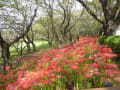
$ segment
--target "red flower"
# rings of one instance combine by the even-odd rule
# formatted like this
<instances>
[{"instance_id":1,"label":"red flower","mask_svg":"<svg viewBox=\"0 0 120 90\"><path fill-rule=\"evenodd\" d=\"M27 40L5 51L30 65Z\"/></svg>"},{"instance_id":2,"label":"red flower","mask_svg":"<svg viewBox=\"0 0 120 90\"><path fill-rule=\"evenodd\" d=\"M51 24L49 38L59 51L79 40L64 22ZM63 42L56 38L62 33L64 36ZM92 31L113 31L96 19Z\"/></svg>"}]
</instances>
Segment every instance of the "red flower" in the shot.
<instances>
[{"instance_id":1,"label":"red flower","mask_svg":"<svg viewBox=\"0 0 120 90\"><path fill-rule=\"evenodd\" d=\"M50 81L55 82L55 78L54 77L49 79L52 80Z\"/></svg>"},{"instance_id":2,"label":"red flower","mask_svg":"<svg viewBox=\"0 0 120 90\"><path fill-rule=\"evenodd\" d=\"M63 75L64 75L69 78L70 77L69 73L65 70L62 70Z\"/></svg>"},{"instance_id":3,"label":"red flower","mask_svg":"<svg viewBox=\"0 0 120 90\"><path fill-rule=\"evenodd\" d=\"M61 78L63 76L59 75L56 75L57 78Z\"/></svg>"},{"instance_id":4,"label":"red flower","mask_svg":"<svg viewBox=\"0 0 120 90\"><path fill-rule=\"evenodd\" d=\"M48 80L44 80L43 82L46 86L48 84Z\"/></svg>"},{"instance_id":5,"label":"red flower","mask_svg":"<svg viewBox=\"0 0 120 90\"><path fill-rule=\"evenodd\" d=\"M106 48L110 47L108 45L104 45L105 49Z\"/></svg>"},{"instance_id":6,"label":"red flower","mask_svg":"<svg viewBox=\"0 0 120 90\"><path fill-rule=\"evenodd\" d=\"M115 71L110 70L106 70L105 73L110 77L116 77L116 73L113 72Z\"/></svg>"},{"instance_id":7,"label":"red flower","mask_svg":"<svg viewBox=\"0 0 120 90\"><path fill-rule=\"evenodd\" d=\"M112 58L112 54L106 53L104 53L103 56L105 59L111 59Z\"/></svg>"},{"instance_id":8,"label":"red flower","mask_svg":"<svg viewBox=\"0 0 120 90\"><path fill-rule=\"evenodd\" d=\"M108 64L104 67L107 69L117 69L119 67L117 65L113 64Z\"/></svg>"},{"instance_id":9,"label":"red flower","mask_svg":"<svg viewBox=\"0 0 120 90\"><path fill-rule=\"evenodd\" d=\"M82 69L82 72L86 72L87 70L86 69Z\"/></svg>"},{"instance_id":10,"label":"red flower","mask_svg":"<svg viewBox=\"0 0 120 90\"><path fill-rule=\"evenodd\" d=\"M95 63L91 64L91 66L93 66L97 68L101 67L100 66L99 64Z\"/></svg>"},{"instance_id":11,"label":"red flower","mask_svg":"<svg viewBox=\"0 0 120 90\"><path fill-rule=\"evenodd\" d=\"M112 80L108 78L104 78L102 79L106 82L112 82Z\"/></svg>"},{"instance_id":12,"label":"red flower","mask_svg":"<svg viewBox=\"0 0 120 90\"><path fill-rule=\"evenodd\" d=\"M85 77L88 78L92 78L92 74L90 73L85 73Z\"/></svg>"},{"instance_id":13,"label":"red flower","mask_svg":"<svg viewBox=\"0 0 120 90\"><path fill-rule=\"evenodd\" d=\"M110 48L103 48L102 52L105 53L112 53L112 49Z\"/></svg>"},{"instance_id":14,"label":"red flower","mask_svg":"<svg viewBox=\"0 0 120 90\"><path fill-rule=\"evenodd\" d=\"M72 70L76 70L81 69L77 66L73 65L71 67Z\"/></svg>"},{"instance_id":15,"label":"red flower","mask_svg":"<svg viewBox=\"0 0 120 90\"><path fill-rule=\"evenodd\" d=\"M32 83L30 79L26 79L26 81L25 79L22 85L23 88L26 89L30 88L32 85Z\"/></svg>"},{"instance_id":16,"label":"red flower","mask_svg":"<svg viewBox=\"0 0 120 90\"><path fill-rule=\"evenodd\" d=\"M61 67L57 67L55 71L56 72L58 73L62 71L62 68Z\"/></svg>"},{"instance_id":17,"label":"red flower","mask_svg":"<svg viewBox=\"0 0 120 90\"><path fill-rule=\"evenodd\" d=\"M83 72L77 72L78 76L79 75Z\"/></svg>"},{"instance_id":18,"label":"red flower","mask_svg":"<svg viewBox=\"0 0 120 90\"><path fill-rule=\"evenodd\" d=\"M115 77L114 80L119 83L120 83L120 77Z\"/></svg>"},{"instance_id":19,"label":"red flower","mask_svg":"<svg viewBox=\"0 0 120 90\"><path fill-rule=\"evenodd\" d=\"M12 67L8 66L6 67L6 71L10 70L11 68Z\"/></svg>"}]
</instances>

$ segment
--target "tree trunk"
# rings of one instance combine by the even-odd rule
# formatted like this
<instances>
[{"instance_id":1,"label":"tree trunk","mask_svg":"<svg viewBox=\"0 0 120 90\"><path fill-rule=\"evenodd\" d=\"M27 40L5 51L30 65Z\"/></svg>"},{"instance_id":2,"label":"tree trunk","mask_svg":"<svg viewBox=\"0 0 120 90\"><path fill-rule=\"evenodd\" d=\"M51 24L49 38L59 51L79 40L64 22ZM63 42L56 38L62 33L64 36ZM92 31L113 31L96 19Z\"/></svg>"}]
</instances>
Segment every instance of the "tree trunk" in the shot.
<instances>
[{"instance_id":1,"label":"tree trunk","mask_svg":"<svg viewBox=\"0 0 120 90\"><path fill-rule=\"evenodd\" d=\"M11 66L12 69L12 64L10 64L9 59L10 55L10 51L9 50L10 46L1 36L1 31L0 33L0 41L1 51L1 55L3 62L3 72L5 73L6 72L6 68L7 64Z\"/></svg>"},{"instance_id":2,"label":"tree trunk","mask_svg":"<svg viewBox=\"0 0 120 90\"><path fill-rule=\"evenodd\" d=\"M62 47L62 40L59 40L58 43L58 48L61 49Z\"/></svg>"},{"instance_id":3,"label":"tree trunk","mask_svg":"<svg viewBox=\"0 0 120 90\"><path fill-rule=\"evenodd\" d=\"M31 52L30 43L27 43L27 50L28 48L27 53L30 53Z\"/></svg>"},{"instance_id":4,"label":"tree trunk","mask_svg":"<svg viewBox=\"0 0 120 90\"><path fill-rule=\"evenodd\" d=\"M3 55L1 55L3 62L3 71L5 74L6 70L7 62L7 57L6 48L3 48L2 46L2 50L1 54Z\"/></svg>"},{"instance_id":5,"label":"tree trunk","mask_svg":"<svg viewBox=\"0 0 120 90\"><path fill-rule=\"evenodd\" d=\"M27 35L25 40L25 37L23 37L23 39L26 44L27 47L27 53L30 53L31 52L31 48L30 48L30 40L29 40L29 37ZM27 39L27 40L26 40Z\"/></svg>"},{"instance_id":6,"label":"tree trunk","mask_svg":"<svg viewBox=\"0 0 120 90\"><path fill-rule=\"evenodd\" d=\"M3 72L6 72L6 67L8 63L9 67L10 65L12 69L12 66L9 61L10 53L9 49L10 45L9 47L6 43L3 43L3 46L1 47L2 51L1 49L2 53L1 52L2 56L1 54L3 62Z\"/></svg>"},{"instance_id":7,"label":"tree trunk","mask_svg":"<svg viewBox=\"0 0 120 90\"><path fill-rule=\"evenodd\" d=\"M71 32L69 32L69 37L70 45L73 45L73 36Z\"/></svg>"},{"instance_id":8,"label":"tree trunk","mask_svg":"<svg viewBox=\"0 0 120 90\"><path fill-rule=\"evenodd\" d=\"M52 41L48 41L49 46L52 47Z\"/></svg>"},{"instance_id":9,"label":"tree trunk","mask_svg":"<svg viewBox=\"0 0 120 90\"><path fill-rule=\"evenodd\" d=\"M116 30L119 25L115 23L106 23L108 24L103 24L103 32L104 34L102 35L110 36L115 35Z\"/></svg>"},{"instance_id":10,"label":"tree trunk","mask_svg":"<svg viewBox=\"0 0 120 90\"><path fill-rule=\"evenodd\" d=\"M31 27L32 39L29 38L31 45L32 43L33 51L36 51L36 47L34 43L34 35L32 27Z\"/></svg>"},{"instance_id":11,"label":"tree trunk","mask_svg":"<svg viewBox=\"0 0 120 90\"><path fill-rule=\"evenodd\" d=\"M31 43L33 47L33 51L36 51L36 47L34 43L35 42L31 42Z\"/></svg>"}]
</instances>

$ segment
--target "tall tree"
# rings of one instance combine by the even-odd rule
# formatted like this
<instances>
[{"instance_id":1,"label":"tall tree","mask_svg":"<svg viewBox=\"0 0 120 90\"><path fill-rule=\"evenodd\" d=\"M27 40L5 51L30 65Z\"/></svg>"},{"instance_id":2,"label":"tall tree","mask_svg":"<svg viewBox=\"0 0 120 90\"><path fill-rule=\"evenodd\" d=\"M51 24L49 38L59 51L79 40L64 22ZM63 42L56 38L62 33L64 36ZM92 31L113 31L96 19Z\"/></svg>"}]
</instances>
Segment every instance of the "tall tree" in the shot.
<instances>
[{"instance_id":1,"label":"tall tree","mask_svg":"<svg viewBox=\"0 0 120 90\"><path fill-rule=\"evenodd\" d=\"M52 27L51 31L53 34L55 38L56 42L58 46L58 48L61 48L62 47L62 43L67 41L68 38L67 37L68 35L67 34L73 34L71 33L70 33L72 29L75 25L76 21L74 22L73 23L73 18L75 21L75 18L73 16L74 12L73 14L74 10L73 11L74 6L74 0L50 0L52 1L48 0L43 0L43 2L42 6L45 10L46 8L47 14L47 18L48 16L51 22L51 27ZM68 39L72 41L72 37L71 39ZM71 36L73 35L69 35L70 36Z\"/></svg>"},{"instance_id":2,"label":"tall tree","mask_svg":"<svg viewBox=\"0 0 120 90\"><path fill-rule=\"evenodd\" d=\"M50 17L42 17L35 23L39 25L39 32L40 36L39 39L44 41L48 41L49 46L51 47L52 45L53 39L54 41L54 36L52 32L51 22L49 18ZM37 27L36 29L38 29Z\"/></svg>"},{"instance_id":3,"label":"tall tree","mask_svg":"<svg viewBox=\"0 0 120 90\"><path fill-rule=\"evenodd\" d=\"M6 4L5 8L3 8L2 24L0 26L0 30L1 28L0 33L0 45L2 50L1 54L2 53L3 66L3 70L5 73L5 70L7 63L10 64L9 59L10 53L9 49L11 45L12 45L18 41L26 35L27 35L28 31L29 32L35 18L37 13L37 6L34 10L33 8L33 13L29 16L27 20L28 20L28 21L25 28L23 28L24 26L22 23L26 21L24 19L19 19L21 15L22 18L23 18L21 14L21 9L20 11L22 4L23 6L23 3L19 3L19 7L14 4L17 0L12 0L14 1L7 3L9 4ZM6 31L10 30L12 31L16 30L17 31L21 31L21 33L17 34L17 36L13 39L8 41L6 40L5 39L1 34L2 32L2 30L6 30ZM29 4L28 2L27 4Z\"/></svg>"},{"instance_id":4,"label":"tall tree","mask_svg":"<svg viewBox=\"0 0 120 90\"><path fill-rule=\"evenodd\" d=\"M87 11L90 15L100 23L103 25L103 29L101 29L104 34L104 35L111 36L109 35L114 35L116 29L120 24L120 0L101 0L97 1L101 4L102 11L104 12L102 12L104 16L104 18L102 19L95 14L97 13L93 12L93 11L87 4L85 1L86 0L76 0L81 3L81 4ZM91 1L94 2L95 2L95 0Z\"/></svg>"}]
</instances>

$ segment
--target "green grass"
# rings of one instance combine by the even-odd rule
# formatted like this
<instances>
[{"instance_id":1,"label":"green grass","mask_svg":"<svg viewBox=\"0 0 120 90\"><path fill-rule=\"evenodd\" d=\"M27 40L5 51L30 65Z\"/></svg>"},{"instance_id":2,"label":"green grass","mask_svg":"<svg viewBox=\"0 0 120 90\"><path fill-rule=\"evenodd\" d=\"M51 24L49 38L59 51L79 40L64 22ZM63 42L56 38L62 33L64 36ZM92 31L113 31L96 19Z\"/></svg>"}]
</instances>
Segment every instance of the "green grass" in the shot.
<instances>
[{"instance_id":1,"label":"green grass","mask_svg":"<svg viewBox=\"0 0 120 90\"><path fill-rule=\"evenodd\" d=\"M48 48L49 46L48 42L46 41L36 41L34 42L36 46L36 50L39 51L41 49ZM10 48L11 56L15 56L20 55L21 50L21 45L17 46L19 47L18 52L15 51L17 50L13 47ZM25 43L23 43L22 47L24 47L25 47L24 49L23 50L23 54L27 54L27 46L26 48L25 46ZM33 51L32 44L31 46L31 50ZM32 52L31 51L31 53L32 53Z\"/></svg>"},{"instance_id":2,"label":"green grass","mask_svg":"<svg viewBox=\"0 0 120 90\"><path fill-rule=\"evenodd\" d=\"M40 53L48 51L54 49L52 48L56 48L56 44L53 40L53 44L52 42L53 46L51 47L49 47L49 45L47 41L36 41L34 42L36 46L36 52L34 52L32 47L31 46L31 51L32 51L29 55L27 52L27 48L24 48L23 51L23 57L26 56L32 55L34 53ZM17 50L13 47L10 48L10 61L17 60L19 58L21 58L21 46L19 42L19 47L18 52L15 51ZM1 59L1 56L0 59L0 65L3 63ZM22 47L26 46L25 45L25 44L24 42Z\"/></svg>"},{"instance_id":3,"label":"green grass","mask_svg":"<svg viewBox=\"0 0 120 90\"><path fill-rule=\"evenodd\" d=\"M48 42L46 41L36 41L34 42L36 46L36 52L40 52L45 51L45 50L50 48ZM19 47L18 52L15 51L17 50L13 47L10 48L10 60L14 60L18 58L20 58L21 49L21 45L19 43ZM27 52L27 48L24 48L23 51L23 56L27 55L28 53ZM31 46L31 50L32 52L30 53L35 53L33 51L32 44ZM55 46L55 42L53 42L53 48ZM2 64L2 61L0 57L0 64ZM25 45L25 43L23 43L22 47L26 46Z\"/></svg>"}]
</instances>

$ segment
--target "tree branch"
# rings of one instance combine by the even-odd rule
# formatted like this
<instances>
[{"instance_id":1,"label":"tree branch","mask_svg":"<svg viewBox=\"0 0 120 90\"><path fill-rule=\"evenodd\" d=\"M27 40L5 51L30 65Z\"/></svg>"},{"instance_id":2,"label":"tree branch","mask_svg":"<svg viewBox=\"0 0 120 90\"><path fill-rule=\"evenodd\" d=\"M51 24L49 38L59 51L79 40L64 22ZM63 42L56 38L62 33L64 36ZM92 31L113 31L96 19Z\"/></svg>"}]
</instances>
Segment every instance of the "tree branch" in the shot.
<instances>
[{"instance_id":1,"label":"tree branch","mask_svg":"<svg viewBox=\"0 0 120 90\"><path fill-rule=\"evenodd\" d=\"M102 24L103 24L103 21L98 18L97 15L92 12L93 11L89 9L91 8L88 8L86 4L85 4L83 0L76 0L82 4L82 5L87 11L91 16L92 14L92 17L96 19L96 20Z\"/></svg>"},{"instance_id":2,"label":"tree branch","mask_svg":"<svg viewBox=\"0 0 120 90\"><path fill-rule=\"evenodd\" d=\"M18 37L9 43L9 45L11 45L18 41L19 41L19 39L23 38L29 31L31 26L32 26L34 20L36 16L38 8L37 7L34 11L34 14L30 21L30 22L26 28L26 31Z\"/></svg>"},{"instance_id":3,"label":"tree branch","mask_svg":"<svg viewBox=\"0 0 120 90\"><path fill-rule=\"evenodd\" d=\"M116 15L117 14L119 15L118 16L120 15L118 13L119 13L120 13L120 12L116 13L120 7L120 0L117 0L117 2L115 6L112 11L112 12L116 12L114 13L113 14L115 19ZM119 17L117 17L117 18L118 18Z\"/></svg>"}]
</instances>

